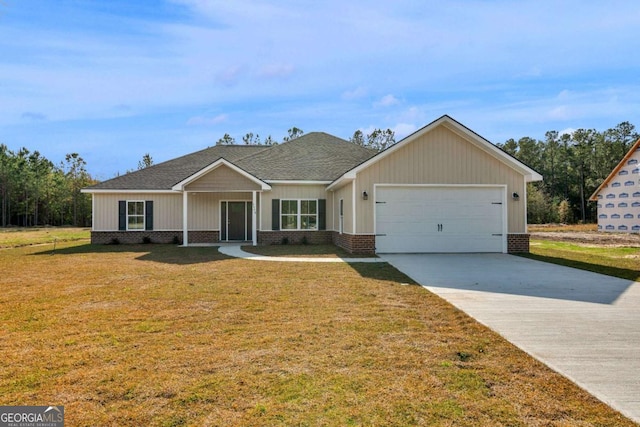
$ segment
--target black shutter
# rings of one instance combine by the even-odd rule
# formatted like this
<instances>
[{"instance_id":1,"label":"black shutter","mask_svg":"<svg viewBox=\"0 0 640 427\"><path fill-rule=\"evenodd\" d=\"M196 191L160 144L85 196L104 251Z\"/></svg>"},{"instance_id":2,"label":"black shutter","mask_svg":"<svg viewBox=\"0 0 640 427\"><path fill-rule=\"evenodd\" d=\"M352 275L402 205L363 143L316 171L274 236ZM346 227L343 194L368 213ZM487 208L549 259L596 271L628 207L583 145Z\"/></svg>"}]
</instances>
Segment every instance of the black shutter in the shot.
<instances>
[{"instance_id":1,"label":"black shutter","mask_svg":"<svg viewBox=\"0 0 640 427\"><path fill-rule=\"evenodd\" d=\"M118 204L118 225L119 223L118 228L121 232L122 231L126 230L127 214L127 205L126 201L119 201Z\"/></svg>"},{"instance_id":2,"label":"black shutter","mask_svg":"<svg viewBox=\"0 0 640 427\"><path fill-rule=\"evenodd\" d=\"M318 202L318 229L321 230L326 230L326 199L319 199Z\"/></svg>"},{"instance_id":3,"label":"black shutter","mask_svg":"<svg viewBox=\"0 0 640 427\"><path fill-rule=\"evenodd\" d=\"M145 230L153 230L153 201L146 201L145 204Z\"/></svg>"},{"instance_id":4,"label":"black shutter","mask_svg":"<svg viewBox=\"0 0 640 427\"><path fill-rule=\"evenodd\" d=\"M280 230L280 199L272 199L272 230Z\"/></svg>"},{"instance_id":5,"label":"black shutter","mask_svg":"<svg viewBox=\"0 0 640 427\"><path fill-rule=\"evenodd\" d=\"M227 237L227 230L228 226L227 217L227 207L228 203L224 201L222 202L221 203L221 238L220 240L224 241L228 240Z\"/></svg>"}]
</instances>

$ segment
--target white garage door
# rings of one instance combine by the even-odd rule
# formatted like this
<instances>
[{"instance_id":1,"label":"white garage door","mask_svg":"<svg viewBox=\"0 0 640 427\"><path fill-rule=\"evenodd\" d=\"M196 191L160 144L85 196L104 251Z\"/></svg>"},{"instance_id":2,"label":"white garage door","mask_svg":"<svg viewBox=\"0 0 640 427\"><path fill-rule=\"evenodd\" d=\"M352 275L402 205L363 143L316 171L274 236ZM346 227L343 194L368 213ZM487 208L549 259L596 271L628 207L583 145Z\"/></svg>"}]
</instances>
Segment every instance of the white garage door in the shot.
<instances>
[{"instance_id":1,"label":"white garage door","mask_svg":"<svg viewBox=\"0 0 640 427\"><path fill-rule=\"evenodd\" d=\"M503 187L393 187L376 187L376 251L380 253L397 253L504 252L506 241L503 230L505 211L503 203L505 191Z\"/></svg>"}]
</instances>

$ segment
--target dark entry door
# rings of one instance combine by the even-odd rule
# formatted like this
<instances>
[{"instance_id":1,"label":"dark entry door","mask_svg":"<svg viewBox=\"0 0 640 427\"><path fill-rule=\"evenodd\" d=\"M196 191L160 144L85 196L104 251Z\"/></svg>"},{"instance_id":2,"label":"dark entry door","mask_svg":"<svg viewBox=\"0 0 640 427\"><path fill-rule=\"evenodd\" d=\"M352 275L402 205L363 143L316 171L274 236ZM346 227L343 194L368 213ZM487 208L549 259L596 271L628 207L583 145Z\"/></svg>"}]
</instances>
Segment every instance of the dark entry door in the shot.
<instances>
[{"instance_id":1,"label":"dark entry door","mask_svg":"<svg viewBox=\"0 0 640 427\"><path fill-rule=\"evenodd\" d=\"M222 240L229 241L246 241L252 239L252 229L251 225L252 211L251 213L252 203L247 201L231 201L227 202L222 202L221 208L222 228Z\"/></svg>"},{"instance_id":2,"label":"dark entry door","mask_svg":"<svg viewBox=\"0 0 640 427\"><path fill-rule=\"evenodd\" d=\"M243 241L246 240L246 202L228 202L229 209L228 216L228 240L239 240Z\"/></svg>"}]
</instances>

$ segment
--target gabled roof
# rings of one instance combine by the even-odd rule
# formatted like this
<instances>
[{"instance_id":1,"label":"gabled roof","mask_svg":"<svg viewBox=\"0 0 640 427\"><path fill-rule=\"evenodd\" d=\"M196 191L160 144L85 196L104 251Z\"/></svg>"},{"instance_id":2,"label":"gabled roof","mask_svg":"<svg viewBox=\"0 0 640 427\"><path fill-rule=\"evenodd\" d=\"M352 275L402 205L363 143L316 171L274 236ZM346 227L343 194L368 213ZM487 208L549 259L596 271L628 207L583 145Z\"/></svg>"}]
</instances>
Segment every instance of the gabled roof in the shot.
<instances>
[{"instance_id":1,"label":"gabled roof","mask_svg":"<svg viewBox=\"0 0 640 427\"><path fill-rule=\"evenodd\" d=\"M427 133L440 126L445 126L449 129L458 134L473 144L478 148L501 161L522 174L528 182L537 181L542 181L542 175L536 171L471 130L447 115L443 116L427 125L371 158L358 165L341 176L329 185L328 190L339 187L344 183L355 179L357 174L364 169L390 155L404 146L409 144Z\"/></svg>"},{"instance_id":2,"label":"gabled roof","mask_svg":"<svg viewBox=\"0 0 640 427\"><path fill-rule=\"evenodd\" d=\"M235 172L260 186L262 190L271 190L271 186L235 165L227 161L223 157L210 165L204 168L173 186L171 190L178 191L183 191L187 185L197 180L212 171L221 166L225 166L231 169Z\"/></svg>"},{"instance_id":3,"label":"gabled roof","mask_svg":"<svg viewBox=\"0 0 640 427\"><path fill-rule=\"evenodd\" d=\"M221 160L228 166L259 184L266 189L270 181L322 182L328 184L350 169L373 156L376 152L322 132L313 132L282 144L270 146L257 145L218 145L111 179L87 188L83 192L144 191L175 191L181 185L192 181L219 165Z\"/></svg>"},{"instance_id":4,"label":"gabled roof","mask_svg":"<svg viewBox=\"0 0 640 427\"><path fill-rule=\"evenodd\" d=\"M633 155L635 151L640 150L640 139L638 139L632 146L623 158L612 171L608 176L594 192L589 199L591 201L596 201L598 193L609 184L610 181L616 176L619 171Z\"/></svg>"},{"instance_id":5,"label":"gabled roof","mask_svg":"<svg viewBox=\"0 0 640 427\"><path fill-rule=\"evenodd\" d=\"M99 183L86 189L87 193L96 190L144 190L157 191L161 190L170 191L174 185L184 180L210 165L223 158L229 162L233 163L243 158L269 148L264 146L230 145L218 145L164 162Z\"/></svg>"}]
</instances>

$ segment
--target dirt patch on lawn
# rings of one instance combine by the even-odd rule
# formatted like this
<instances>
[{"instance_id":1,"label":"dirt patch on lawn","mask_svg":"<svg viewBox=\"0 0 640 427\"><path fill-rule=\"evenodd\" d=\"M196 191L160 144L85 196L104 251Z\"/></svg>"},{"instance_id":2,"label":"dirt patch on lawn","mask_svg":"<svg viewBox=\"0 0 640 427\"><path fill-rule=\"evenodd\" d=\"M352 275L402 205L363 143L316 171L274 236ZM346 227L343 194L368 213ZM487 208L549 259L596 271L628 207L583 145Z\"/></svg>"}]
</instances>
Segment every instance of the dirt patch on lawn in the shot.
<instances>
[{"instance_id":1,"label":"dirt patch on lawn","mask_svg":"<svg viewBox=\"0 0 640 427\"><path fill-rule=\"evenodd\" d=\"M603 247L640 247L640 234L624 233L608 233L593 231L569 231L563 232L552 231L546 232L531 232L531 239L561 241L572 242L587 245L591 245Z\"/></svg>"}]
</instances>

